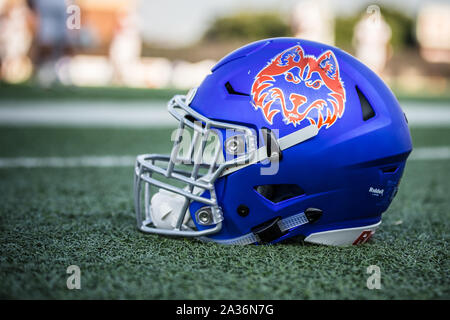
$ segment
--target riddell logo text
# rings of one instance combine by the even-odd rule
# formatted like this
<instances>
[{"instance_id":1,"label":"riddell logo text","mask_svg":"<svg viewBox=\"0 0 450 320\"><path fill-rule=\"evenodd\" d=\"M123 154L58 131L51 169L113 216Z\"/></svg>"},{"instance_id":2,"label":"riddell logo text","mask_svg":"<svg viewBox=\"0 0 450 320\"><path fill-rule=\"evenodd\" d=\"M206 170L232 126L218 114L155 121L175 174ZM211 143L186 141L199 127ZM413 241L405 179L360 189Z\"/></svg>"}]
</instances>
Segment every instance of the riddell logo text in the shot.
<instances>
[{"instance_id":1,"label":"riddell logo text","mask_svg":"<svg viewBox=\"0 0 450 320\"><path fill-rule=\"evenodd\" d=\"M370 186L369 191L372 195L381 196L383 196L384 190L385 189L379 189L371 187Z\"/></svg>"}]
</instances>

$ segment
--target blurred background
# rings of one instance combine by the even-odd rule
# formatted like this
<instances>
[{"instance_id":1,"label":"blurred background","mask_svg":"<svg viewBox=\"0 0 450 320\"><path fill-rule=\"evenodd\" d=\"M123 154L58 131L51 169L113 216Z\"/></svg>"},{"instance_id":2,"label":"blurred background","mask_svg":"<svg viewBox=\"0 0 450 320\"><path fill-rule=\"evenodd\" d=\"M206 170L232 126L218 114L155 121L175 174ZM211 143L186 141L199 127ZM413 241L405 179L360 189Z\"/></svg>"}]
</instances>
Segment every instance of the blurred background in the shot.
<instances>
[{"instance_id":1,"label":"blurred background","mask_svg":"<svg viewBox=\"0 0 450 320\"><path fill-rule=\"evenodd\" d=\"M449 299L448 254L450 210L450 1L281 0L165 0L0 0L0 298L115 299L133 298L222 299L336 299L374 298L379 299ZM383 219L383 224L368 247L338 251L312 246L300 251L294 246L242 250L190 243L171 239L144 236L134 230L133 167L137 153L170 153L172 145L170 138L177 124L167 111L167 99L199 84L215 62L230 52L256 39L291 36L328 43L339 47L360 59L382 77L394 91L409 122L414 148L409 158L398 194ZM367 290L365 265L381 263L383 290ZM81 266L83 290L67 290L65 269L74 264ZM279 270L285 270L285 277L279 277Z\"/></svg>"},{"instance_id":2,"label":"blurred background","mask_svg":"<svg viewBox=\"0 0 450 320\"><path fill-rule=\"evenodd\" d=\"M15 96L18 88L36 93L32 88L48 89L69 87L174 89L185 90L198 85L217 60L237 48L254 40L272 37L291 36L317 41L337 46L357 57L379 74L399 95L449 95L450 77L450 3L446 1L401 0L397 1L265 0L198 1L192 2L178 1L98 0L0 0L0 80L3 94Z\"/></svg>"}]
</instances>

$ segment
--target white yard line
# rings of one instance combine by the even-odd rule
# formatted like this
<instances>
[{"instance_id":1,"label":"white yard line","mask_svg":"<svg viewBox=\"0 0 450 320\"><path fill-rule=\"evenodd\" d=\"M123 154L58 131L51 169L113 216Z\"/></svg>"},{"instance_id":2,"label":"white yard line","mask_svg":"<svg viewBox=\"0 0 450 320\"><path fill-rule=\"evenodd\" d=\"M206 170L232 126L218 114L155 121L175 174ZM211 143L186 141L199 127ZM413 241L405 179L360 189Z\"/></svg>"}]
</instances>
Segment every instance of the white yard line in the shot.
<instances>
[{"instance_id":1,"label":"white yard line","mask_svg":"<svg viewBox=\"0 0 450 320\"><path fill-rule=\"evenodd\" d=\"M442 146L440 147L425 147L415 148L412 153L409 159L412 160L435 160L450 159L450 146Z\"/></svg>"},{"instance_id":2,"label":"white yard line","mask_svg":"<svg viewBox=\"0 0 450 320\"><path fill-rule=\"evenodd\" d=\"M409 126L414 127L450 127L450 107L448 103L436 102L430 103L411 101L401 103L403 111L404 111L408 120Z\"/></svg>"},{"instance_id":3,"label":"white yard line","mask_svg":"<svg viewBox=\"0 0 450 320\"><path fill-rule=\"evenodd\" d=\"M123 101L97 102L40 102L35 104L30 102L24 103L5 103L0 101L0 125L13 125L26 126L30 125L51 126L76 127L135 127L139 128L172 127L176 127L176 120L170 115L165 107L166 102L149 101L128 103Z\"/></svg>"},{"instance_id":4,"label":"white yard line","mask_svg":"<svg viewBox=\"0 0 450 320\"><path fill-rule=\"evenodd\" d=\"M144 128L167 127L173 127L177 124L167 111L165 101L86 101L30 102L4 101L0 101L0 125L30 125L84 127L139 127ZM407 116L410 126L414 127L419 126L433 127L438 126L450 127L450 107L447 103L437 102L430 103L407 101L401 103L402 107Z\"/></svg>"},{"instance_id":5,"label":"white yard line","mask_svg":"<svg viewBox=\"0 0 450 320\"><path fill-rule=\"evenodd\" d=\"M28 157L6 158L0 158L0 168L37 168L41 167L54 168L83 167L132 167L136 159L136 156L82 156L78 157ZM443 146L441 147L427 147L415 148L407 161L430 160L443 160L450 159L450 146Z\"/></svg>"},{"instance_id":6,"label":"white yard line","mask_svg":"<svg viewBox=\"0 0 450 320\"><path fill-rule=\"evenodd\" d=\"M132 166L136 160L136 156L81 156L79 157L28 157L6 158L0 158L0 168L11 168L18 167L31 168L48 167L55 168L78 167L121 167Z\"/></svg>"}]
</instances>

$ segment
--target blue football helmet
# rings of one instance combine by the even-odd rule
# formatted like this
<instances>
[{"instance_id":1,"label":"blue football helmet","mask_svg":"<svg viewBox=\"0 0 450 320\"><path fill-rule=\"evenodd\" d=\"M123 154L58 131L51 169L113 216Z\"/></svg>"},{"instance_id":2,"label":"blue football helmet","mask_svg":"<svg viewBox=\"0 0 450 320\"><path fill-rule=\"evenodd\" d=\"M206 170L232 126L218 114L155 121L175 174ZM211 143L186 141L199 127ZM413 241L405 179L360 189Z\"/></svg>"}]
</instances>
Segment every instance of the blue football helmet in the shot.
<instances>
[{"instance_id":1,"label":"blue football helmet","mask_svg":"<svg viewBox=\"0 0 450 320\"><path fill-rule=\"evenodd\" d=\"M392 92L376 74L352 56L335 47L295 38L275 38L255 42L236 50L217 63L199 87L190 91L186 96L177 95L168 103L168 110L180 123L172 135L173 147L170 155L146 154L137 157L135 172L135 203L138 228L144 232L173 236L185 236L225 244L252 244L275 243L294 236L299 236L306 242L333 245L361 244L367 241L381 223L382 213L386 211L397 191L412 145L407 120Z\"/></svg>"}]
</instances>

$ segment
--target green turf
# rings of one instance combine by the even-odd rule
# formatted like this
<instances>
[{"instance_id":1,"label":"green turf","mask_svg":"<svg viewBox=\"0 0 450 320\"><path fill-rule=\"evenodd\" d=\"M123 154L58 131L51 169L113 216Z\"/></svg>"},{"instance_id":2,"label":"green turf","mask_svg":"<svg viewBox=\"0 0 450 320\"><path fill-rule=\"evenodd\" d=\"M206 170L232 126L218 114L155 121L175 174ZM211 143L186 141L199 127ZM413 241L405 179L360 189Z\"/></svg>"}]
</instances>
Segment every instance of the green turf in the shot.
<instances>
[{"instance_id":1,"label":"green turf","mask_svg":"<svg viewBox=\"0 0 450 320\"><path fill-rule=\"evenodd\" d=\"M340 248L301 244L298 239L279 245L234 247L202 243L193 240L173 239L139 233L134 227L132 181L133 167L111 168L31 169L0 169L0 298L13 298L102 299L106 298L189 299L398 299L450 299L449 218L450 164L448 160L409 161L398 195L384 216L382 226L369 243L360 246ZM1 128L0 133L0 157L31 156L59 156L117 154L133 154L147 151L167 151L166 137L171 130L77 129L23 129ZM448 145L449 129L413 129L415 146ZM66 285L66 267L74 264L81 267L81 290L67 290ZM382 290L368 290L366 268L373 263L381 268Z\"/></svg>"},{"instance_id":2,"label":"green turf","mask_svg":"<svg viewBox=\"0 0 450 320\"><path fill-rule=\"evenodd\" d=\"M0 99L25 100L64 100L68 99L75 100L86 99L91 100L103 100L107 99L128 101L135 99L141 100L146 99L150 100L154 99L169 100L173 95L186 93L186 90L174 89L170 88L164 89L134 88L112 87L86 87L64 86L56 86L48 88L36 86L32 83L13 85L0 82Z\"/></svg>"},{"instance_id":3,"label":"green turf","mask_svg":"<svg viewBox=\"0 0 450 320\"><path fill-rule=\"evenodd\" d=\"M170 139L173 129L132 129L118 128L114 129L74 128L44 128L0 127L0 157L6 157L29 156L72 156L95 155L134 155L140 153L157 153L170 151Z\"/></svg>"}]
</instances>

